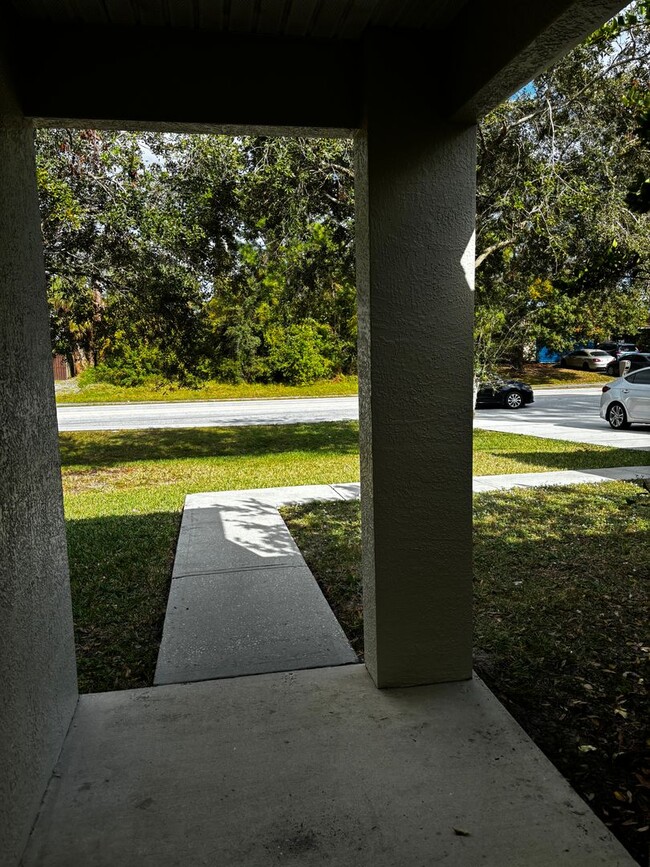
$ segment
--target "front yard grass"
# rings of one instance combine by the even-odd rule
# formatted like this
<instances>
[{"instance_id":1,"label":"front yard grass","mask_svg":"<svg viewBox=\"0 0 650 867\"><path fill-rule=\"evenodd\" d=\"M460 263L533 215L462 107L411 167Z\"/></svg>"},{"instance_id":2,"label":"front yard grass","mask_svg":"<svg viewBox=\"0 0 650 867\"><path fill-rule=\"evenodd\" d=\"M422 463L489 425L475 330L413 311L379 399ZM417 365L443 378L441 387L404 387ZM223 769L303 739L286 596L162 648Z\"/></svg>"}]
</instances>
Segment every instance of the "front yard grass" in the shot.
<instances>
[{"instance_id":1,"label":"front yard grass","mask_svg":"<svg viewBox=\"0 0 650 867\"><path fill-rule=\"evenodd\" d=\"M551 364L526 363L521 370L505 367L499 368L499 373L506 379L521 380L535 387L546 386L550 387L592 385L602 385L614 379L606 374L590 370L586 371L570 368L561 368Z\"/></svg>"},{"instance_id":2,"label":"front yard grass","mask_svg":"<svg viewBox=\"0 0 650 867\"><path fill-rule=\"evenodd\" d=\"M637 859L644 864L650 820L650 753L647 727L648 595L649 573L650 496L645 489L624 482L562 488L525 490L475 496L474 592L475 596L475 665L479 673L529 734ZM363 652L361 588L359 572L360 550L359 503L317 503L282 510L296 541L357 651Z\"/></svg>"},{"instance_id":3,"label":"front yard grass","mask_svg":"<svg viewBox=\"0 0 650 867\"><path fill-rule=\"evenodd\" d=\"M608 467L645 465L650 463L650 451L612 448L537 437L474 429L474 452L473 475L486 475L572 470L594 469Z\"/></svg>"},{"instance_id":4,"label":"front yard grass","mask_svg":"<svg viewBox=\"0 0 650 867\"><path fill-rule=\"evenodd\" d=\"M356 425L336 423L245 428L62 433L60 441L79 682L82 693L151 686L163 623L177 535L185 495L191 492L324 483L358 479L358 446Z\"/></svg>"},{"instance_id":5,"label":"front yard grass","mask_svg":"<svg viewBox=\"0 0 650 867\"><path fill-rule=\"evenodd\" d=\"M178 401L222 400L340 396L356 395L358 386L357 376L341 376L327 380L321 380L305 385L266 384L262 383L253 384L247 383L233 384L211 381L194 388L182 387L170 382L165 382L155 386L118 386L102 382L79 385L76 378L57 384L57 403L101 404L106 403Z\"/></svg>"}]
</instances>

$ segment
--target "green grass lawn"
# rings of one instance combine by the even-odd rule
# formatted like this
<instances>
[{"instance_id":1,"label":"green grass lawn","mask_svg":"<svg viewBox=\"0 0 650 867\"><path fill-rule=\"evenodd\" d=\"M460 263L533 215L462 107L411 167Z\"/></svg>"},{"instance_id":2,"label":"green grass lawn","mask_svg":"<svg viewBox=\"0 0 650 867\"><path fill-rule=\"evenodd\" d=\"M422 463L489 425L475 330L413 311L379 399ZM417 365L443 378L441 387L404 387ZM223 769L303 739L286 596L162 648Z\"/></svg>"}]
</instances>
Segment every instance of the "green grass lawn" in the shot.
<instances>
[{"instance_id":1,"label":"green grass lawn","mask_svg":"<svg viewBox=\"0 0 650 867\"><path fill-rule=\"evenodd\" d=\"M357 376L340 376L333 379L318 381L307 385L259 384L231 384L211 381L197 388L179 387L170 382L158 387L144 386L124 387L101 382L80 386L73 379L58 385L56 399L58 403L100 404L106 403L174 401L314 397L356 395L358 386Z\"/></svg>"},{"instance_id":2,"label":"green grass lawn","mask_svg":"<svg viewBox=\"0 0 650 867\"><path fill-rule=\"evenodd\" d=\"M613 483L562 488L515 491L475 496L474 579L476 668L503 702L577 790L640 860L647 844L650 802L650 756L647 726L647 646L650 514L650 494L633 484ZM356 650L363 652L359 503L336 501L282 509L291 531Z\"/></svg>"},{"instance_id":3,"label":"green grass lawn","mask_svg":"<svg viewBox=\"0 0 650 867\"><path fill-rule=\"evenodd\" d=\"M515 369L506 367L500 368L500 374L507 379L519 379L535 387L579 386L584 385L602 385L614 378L596 371L586 371L570 368L560 368L550 364L529 363L524 365L523 370L519 371Z\"/></svg>"},{"instance_id":4,"label":"green grass lawn","mask_svg":"<svg viewBox=\"0 0 650 867\"><path fill-rule=\"evenodd\" d=\"M181 511L186 493L205 491L355 481L359 478L357 424L345 422L302 425L103 432L60 433L60 442L81 691L100 691L149 685L153 677ZM476 474L643 463L645 453L600 448L477 430L475 445Z\"/></svg>"},{"instance_id":5,"label":"green grass lawn","mask_svg":"<svg viewBox=\"0 0 650 867\"><path fill-rule=\"evenodd\" d=\"M80 688L83 693L151 685L164 616L176 539L185 495L191 492L333 482L358 479L358 446L356 425L330 424L176 430L60 433L60 442Z\"/></svg>"},{"instance_id":6,"label":"green grass lawn","mask_svg":"<svg viewBox=\"0 0 650 867\"><path fill-rule=\"evenodd\" d=\"M590 469L605 467L645 465L650 463L650 452L640 450L611 448L528 436L474 429L474 454L473 469L474 475L492 475L525 472L537 472Z\"/></svg>"}]
</instances>

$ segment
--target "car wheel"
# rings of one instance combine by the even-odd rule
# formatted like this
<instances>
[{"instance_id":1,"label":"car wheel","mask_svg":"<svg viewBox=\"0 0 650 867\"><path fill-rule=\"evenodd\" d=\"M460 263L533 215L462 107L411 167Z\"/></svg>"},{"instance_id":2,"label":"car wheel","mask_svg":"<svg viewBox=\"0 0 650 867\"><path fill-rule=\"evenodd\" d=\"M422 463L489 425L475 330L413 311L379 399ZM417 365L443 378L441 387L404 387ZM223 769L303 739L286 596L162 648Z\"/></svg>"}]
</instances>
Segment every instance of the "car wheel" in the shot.
<instances>
[{"instance_id":1,"label":"car wheel","mask_svg":"<svg viewBox=\"0 0 650 867\"><path fill-rule=\"evenodd\" d=\"M591 368L589 368L589 364L588 362L584 362L582 365L582 369L585 371L587 371Z\"/></svg>"},{"instance_id":2,"label":"car wheel","mask_svg":"<svg viewBox=\"0 0 650 867\"><path fill-rule=\"evenodd\" d=\"M616 430L626 429L631 426L630 422L627 419L627 415L624 406L617 402L613 402L609 407L607 411L607 420L612 428Z\"/></svg>"},{"instance_id":3,"label":"car wheel","mask_svg":"<svg viewBox=\"0 0 650 867\"><path fill-rule=\"evenodd\" d=\"M511 390L506 393L504 400L504 406L509 409L520 409L523 405L523 400L522 396L520 392L516 390Z\"/></svg>"}]
</instances>

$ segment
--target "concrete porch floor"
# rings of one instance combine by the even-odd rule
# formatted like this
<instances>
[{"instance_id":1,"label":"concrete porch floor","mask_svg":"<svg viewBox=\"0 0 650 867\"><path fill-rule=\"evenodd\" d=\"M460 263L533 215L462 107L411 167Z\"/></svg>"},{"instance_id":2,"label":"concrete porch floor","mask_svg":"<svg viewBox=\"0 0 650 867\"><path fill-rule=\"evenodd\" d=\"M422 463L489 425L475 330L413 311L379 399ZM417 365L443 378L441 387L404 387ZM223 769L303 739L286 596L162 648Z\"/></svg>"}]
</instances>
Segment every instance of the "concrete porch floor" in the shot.
<instances>
[{"instance_id":1,"label":"concrete porch floor","mask_svg":"<svg viewBox=\"0 0 650 867\"><path fill-rule=\"evenodd\" d=\"M75 867L157 865L242 865L404 865L410 867L496 865L503 867L631 865L631 859L479 680L407 689L377 690L361 664L82 696L23 861L24 867Z\"/></svg>"}]
</instances>

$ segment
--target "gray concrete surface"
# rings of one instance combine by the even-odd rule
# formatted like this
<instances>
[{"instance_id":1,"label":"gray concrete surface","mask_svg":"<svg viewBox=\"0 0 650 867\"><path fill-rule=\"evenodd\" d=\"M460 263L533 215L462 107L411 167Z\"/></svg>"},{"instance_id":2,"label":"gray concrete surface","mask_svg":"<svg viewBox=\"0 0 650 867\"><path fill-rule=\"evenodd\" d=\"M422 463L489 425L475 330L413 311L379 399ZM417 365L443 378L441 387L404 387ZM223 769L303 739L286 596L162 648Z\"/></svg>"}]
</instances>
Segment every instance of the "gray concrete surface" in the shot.
<instances>
[{"instance_id":1,"label":"gray concrete surface","mask_svg":"<svg viewBox=\"0 0 650 867\"><path fill-rule=\"evenodd\" d=\"M599 417L600 398L602 386L591 388L535 390L535 403L517 411L507 411L503 409L480 409L475 412L474 427L489 430L531 435L545 439L557 439L603 446L640 449L650 449L650 426L635 426L629 430L613 431L607 422ZM607 381L604 377L603 384Z\"/></svg>"},{"instance_id":2,"label":"gray concrete surface","mask_svg":"<svg viewBox=\"0 0 650 867\"><path fill-rule=\"evenodd\" d=\"M363 665L348 666L83 696L23 862L23 867L178 867L182 865L226 865L230 867L267 867L280 864L379 867L447 864L451 867L628 867L633 861L479 680L398 690L376 690Z\"/></svg>"},{"instance_id":3,"label":"gray concrete surface","mask_svg":"<svg viewBox=\"0 0 650 867\"><path fill-rule=\"evenodd\" d=\"M13 864L19 859L73 713L77 698L75 657L52 374L49 325L33 147L33 129L11 105L11 88L4 76L0 54L0 864Z\"/></svg>"},{"instance_id":4,"label":"gray concrete surface","mask_svg":"<svg viewBox=\"0 0 650 867\"><path fill-rule=\"evenodd\" d=\"M59 431L202 427L305 423L310 422L356 420L358 416L358 401L356 396L344 397L243 400L237 401L210 401L89 405L62 404L57 407Z\"/></svg>"},{"instance_id":5,"label":"gray concrete surface","mask_svg":"<svg viewBox=\"0 0 650 867\"><path fill-rule=\"evenodd\" d=\"M154 681L155 685L352 663L358 660L279 513L277 507L285 503L329 499L342 500L342 495L330 485L203 493L186 496Z\"/></svg>"},{"instance_id":6,"label":"gray concrete surface","mask_svg":"<svg viewBox=\"0 0 650 867\"><path fill-rule=\"evenodd\" d=\"M617 480L624 481L645 480L650 479L650 464L641 466L605 468L577 471L562 471L538 473L523 473L481 476L473 477L473 493L500 490L505 490L522 487L558 486L604 482Z\"/></svg>"},{"instance_id":7,"label":"gray concrete surface","mask_svg":"<svg viewBox=\"0 0 650 867\"><path fill-rule=\"evenodd\" d=\"M154 684L176 683L353 663L359 661L305 562L299 565L228 571L179 579L172 581L163 634L155 675Z\"/></svg>"}]
</instances>

